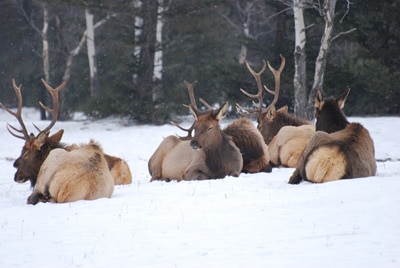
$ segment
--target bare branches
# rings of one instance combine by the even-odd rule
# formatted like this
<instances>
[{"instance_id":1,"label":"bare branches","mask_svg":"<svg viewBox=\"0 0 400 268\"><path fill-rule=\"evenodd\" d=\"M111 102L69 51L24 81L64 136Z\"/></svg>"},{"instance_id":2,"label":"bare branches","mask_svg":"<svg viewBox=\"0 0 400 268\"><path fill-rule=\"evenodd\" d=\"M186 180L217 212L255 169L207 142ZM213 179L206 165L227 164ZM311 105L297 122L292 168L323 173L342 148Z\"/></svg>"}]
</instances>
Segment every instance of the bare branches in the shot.
<instances>
[{"instance_id":1,"label":"bare branches","mask_svg":"<svg viewBox=\"0 0 400 268\"><path fill-rule=\"evenodd\" d=\"M341 36L344 35L351 33L357 30L357 28L353 28L347 31L341 32L336 35L333 37L332 36L331 42L332 42Z\"/></svg>"}]
</instances>

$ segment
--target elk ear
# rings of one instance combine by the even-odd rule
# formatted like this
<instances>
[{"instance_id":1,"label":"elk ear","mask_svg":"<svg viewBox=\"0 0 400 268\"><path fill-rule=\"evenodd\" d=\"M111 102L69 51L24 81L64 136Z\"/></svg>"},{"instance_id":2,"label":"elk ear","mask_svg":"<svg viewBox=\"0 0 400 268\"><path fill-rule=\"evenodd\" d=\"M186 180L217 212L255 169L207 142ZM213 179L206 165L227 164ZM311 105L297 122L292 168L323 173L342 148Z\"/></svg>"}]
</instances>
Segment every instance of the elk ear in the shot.
<instances>
[{"instance_id":1,"label":"elk ear","mask_svg":"<svg viewBox=\"0 0 400 268\"><path fill-rule=\"evenodd\" d=\"M275 116L277 111L276 110L275 106L273 105L270 107L269 107L265 115L265 118L268 120L273 120L273 119Z\"/></svg>"},{"instance_id":2,"label":"elk ear","mask_svg":"<svg viewBox=\"0 0 400 268\"><path fill-rule=\"evenodd\" d=\"M220 120L225 117L226 114L229 106L229 103L227 102L225 102L223 106L221 106L217 112L216 116L216 120Z\"/></svg>"},{"instance_id":3,"label":"elk ear","mask_svg":"<svg viewBox=\"0 0 400 268\"><path fill-rule=\"evenodd\" d=\"M342 94L339 98L338 96L337 103L340 109L343 109L345 104L345 102L350 92L350 88L346 88L346 89Z\"/></svg>"},{"instance_id":4,"label":"elk ear","mask_svg":"<svg viewBox=\"0 0 400 268\"><path fill-rule=\"evenodd\" d=\"M316 91L315 96L315 108L317 109L321 109L323 105L324 101L324 98L322 90L318 88Z\"/></svg>"},{"instance_id":5,"label":"elk ear","mask_svg":"<svg viewBox=\"0 0 400 268\"><path fill-rule=\"evenodd\" d=\"M33 140L33 145L36 150L40 150L43 145L43 143L44 145L48 136L48 132L40 132L37 137Z\"/></svg>"},{"instance_id":6,"label":"elk ear","mask_svg":"<svg viewBox=\"0 0 400 268\"><path fill-rule=\"evenodd\" d=\"M60 143L61 140L64 132L64 130L62 129L60 130L48 138L53 142L58 143Z\"/></svg>"},{"instance_id":7,"label":"elk ear","mask_svg":"<svg viewBox=\"0 0 400 268\"><path fill-rule=\"evenodd\" d=\"M286 105L277 110L277 112L281 113L282 114L287 114L288 112L288 106Z\"/></svg>"}]
</instances>

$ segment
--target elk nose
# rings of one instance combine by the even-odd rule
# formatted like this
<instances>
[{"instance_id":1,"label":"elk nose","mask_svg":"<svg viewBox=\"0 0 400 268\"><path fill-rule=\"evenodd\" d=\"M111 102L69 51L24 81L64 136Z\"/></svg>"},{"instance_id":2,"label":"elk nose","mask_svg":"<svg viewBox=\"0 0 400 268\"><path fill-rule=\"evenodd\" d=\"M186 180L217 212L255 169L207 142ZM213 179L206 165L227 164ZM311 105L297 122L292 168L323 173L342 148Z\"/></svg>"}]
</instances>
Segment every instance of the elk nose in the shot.
<instances>
[{"instance_id":1,"label":"elk nose","mask_svg":"<svg viewBox=\"0 0 400 268\"><path fill-rule=\"evenodd\" d=\"M194 140L193 139L190 143L190 146L194 149L199 149L200 147L198 141Z\"/></svg>"}]
</instances>

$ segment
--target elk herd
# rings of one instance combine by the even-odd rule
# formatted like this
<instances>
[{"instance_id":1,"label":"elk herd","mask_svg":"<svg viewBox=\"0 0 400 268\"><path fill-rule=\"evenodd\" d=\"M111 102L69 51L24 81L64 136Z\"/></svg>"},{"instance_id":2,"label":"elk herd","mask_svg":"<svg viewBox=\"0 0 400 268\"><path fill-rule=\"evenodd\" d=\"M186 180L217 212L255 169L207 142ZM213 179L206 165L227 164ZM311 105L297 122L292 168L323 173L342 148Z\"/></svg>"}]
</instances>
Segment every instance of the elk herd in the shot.
<instances>
[{"instance_id":1,"label":"elk herd","mask_svg":"<svg viewBox=\"0 0 400 268\"><path fill-rule=\"evenodd\" d=\"M230 104L226 102L216 109L200 97L199 101L204 107L198 109L194 91L197 82L189 83L184 81L191 103L186 106L194 117L191 127L185 128L175 122L171 123L188 134L184 137L173 135L165 137L151 156L148 162L148 169L151 176L150 181L170 181L219 179L229 176L238 177L242 173L272 172L274 167L284 167L295 168L288 182L292 184L298 184L302 181L319 183L337 180L373 176L377 173L373 141L367 129L358 123L350 123L342 111L350 89L346 89L339 98L326 97L321 89L317 90L315 96L315 125L310 121L298 118L288 112L288 106L276 108L280 90L280 78L286 62L285 58L281 55L281 66L276 70L267 62L263 61L263 68L258 72L254 71L246 60L246 67L256 81L257 87L256 95L240 89L243 94L255 100L253 104L254 108L246 108L236 104L237 111L242 117L232 121L223 129L220 122L226 115ZM29 181L33 190L26 203L35 205L39 202L65 203L80 200L92 200L112 196L115 185L132 183L132 176L127 162L116 156L109 155L104 152L99 142L91 140L87 143L67 145L61 142L64 131L62 129L50 136L50 131L57 121L59 110L59 92L67 82L62 83L55 89L42 80L53 101L53 108L40 104L52 117L50 124L42 130L34 125L37 135L28 132L22 117L22 100L21 85L17 86L13 79L12 84L18 100L18 106L15 112L1 103L1 107L17 119L20 128L7 124L7 128L11 135L25 141L21 154L13 164L16 170L14 178L15 182L22 183ZM274 89L270 89L262 84L261 77L268 67L274 77ZM268 106L264 107L263 95L264 91L273 95L273 99ZM257 127L249 117L257 117Z\"/></svg>"}]
</instances>

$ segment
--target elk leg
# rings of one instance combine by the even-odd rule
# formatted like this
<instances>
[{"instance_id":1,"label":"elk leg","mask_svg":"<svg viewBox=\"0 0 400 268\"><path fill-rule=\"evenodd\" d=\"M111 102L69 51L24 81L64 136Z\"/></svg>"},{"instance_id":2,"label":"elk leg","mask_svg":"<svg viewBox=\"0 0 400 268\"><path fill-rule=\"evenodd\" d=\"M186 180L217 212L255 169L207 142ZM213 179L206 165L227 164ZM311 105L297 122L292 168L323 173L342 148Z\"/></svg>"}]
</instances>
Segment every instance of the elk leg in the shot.
<instances>
[{"instance_id":1,"label":"elk leg","mask_svg":"<svg viewBox=\"0 0 400 268\"><path fill-rule=\"evenodd\" d=\"M302 180L302 178L298 169L296 169L290 178L288 183L291 184L299 184Z\"/></svg>"},{"instance_id":2,"label":"elk leg","mask_svg":"<svg viewBox=\"0 0 400 268\"><path fill-rule=\"evenodd\" d=\"M37 192L33 192L28 198L27 200L27 204L30 204L35 205L39 202L46 202L46 200L45 196L41 193Z\"/></svg>"}]
</instances>

